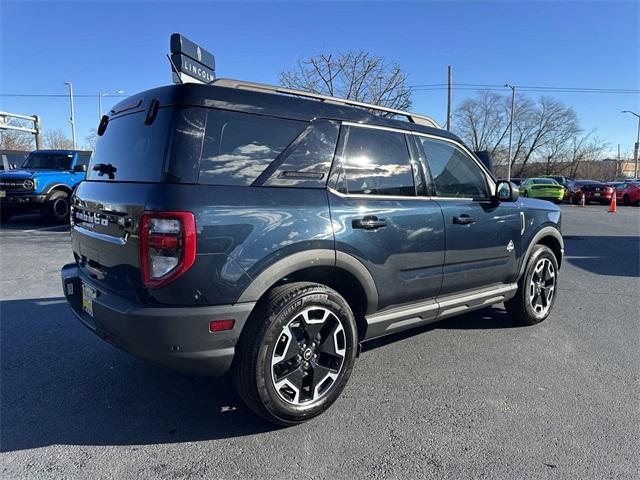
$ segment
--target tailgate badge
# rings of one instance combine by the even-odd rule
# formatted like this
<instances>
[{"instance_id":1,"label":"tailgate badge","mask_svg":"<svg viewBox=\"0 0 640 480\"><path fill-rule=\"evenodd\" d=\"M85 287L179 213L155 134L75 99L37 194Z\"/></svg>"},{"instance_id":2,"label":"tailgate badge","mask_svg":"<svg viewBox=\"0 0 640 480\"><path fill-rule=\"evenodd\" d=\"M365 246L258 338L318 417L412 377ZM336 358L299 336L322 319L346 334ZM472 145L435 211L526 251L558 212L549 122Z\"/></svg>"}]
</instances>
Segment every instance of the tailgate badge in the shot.
<instances>
[{"instance_id":1,"label":"tailgate badge","mask_svg":"<svg viewBox=\"0 0 640 480\"><path fill-rule=\"evenodd\" d=\"M511 253L514 249L514 244L512 240L510 240L506 248L507 252Z\"/></svg>"}]
</instances>

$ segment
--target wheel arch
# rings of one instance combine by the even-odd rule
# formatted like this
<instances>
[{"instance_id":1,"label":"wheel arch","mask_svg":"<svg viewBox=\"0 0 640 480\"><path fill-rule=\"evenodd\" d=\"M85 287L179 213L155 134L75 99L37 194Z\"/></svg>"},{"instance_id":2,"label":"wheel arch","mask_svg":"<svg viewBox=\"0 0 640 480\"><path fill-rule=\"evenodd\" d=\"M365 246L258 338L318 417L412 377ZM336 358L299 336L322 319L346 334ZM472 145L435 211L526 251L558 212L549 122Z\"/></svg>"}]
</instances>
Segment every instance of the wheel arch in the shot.
<instances>
[{"instance_id":1,"label":"wheel arch","mask_svg":"<svg viewBox=\"0 0 640 480\"><path fill-rule=\"evenodd\" d=\"M266 268L257 276L253 280L241 295L237 302L258 302L275 286L298 281L309 281L323 284L335 290L344 297L351 307L357 320L359 336L363 336L366 330L365 315L370 314L376 311L378 302L378 293L372 276L363 264L354 257L343 252L321 249L315 249L296 253L282 259Z\"/></svg>"},{"instance_id":2,"label":"wheel arch","mask_svg":"<svg viewBox=\"0 0 640 480\"><path fill-rule=\"evenodd\" d=\"M562 258L564 254L564 244L562 236L559 230L555 227L549 226L545 226L540 229L532 238L523 258L518 277L522 276L526 268L527 263L533 250L536 245L544 245L550 248L556 257L558 264L558 268L560 268L562 262Z\"/></svg>"},{"instance_id":3,"label":"wheel arch","mask_svg":"<svg viewBox=\"0 0 640 480\"><path fill-rule=\"evenodd\" d=\"M43 193L47 196L47 201L52 194L52 193L58 191L62 191L66 193L70 196L72 195L73 191L68 185L61 183L57 183L59 184L54 184L46 188Z\"/></svg>"}]
</instances>

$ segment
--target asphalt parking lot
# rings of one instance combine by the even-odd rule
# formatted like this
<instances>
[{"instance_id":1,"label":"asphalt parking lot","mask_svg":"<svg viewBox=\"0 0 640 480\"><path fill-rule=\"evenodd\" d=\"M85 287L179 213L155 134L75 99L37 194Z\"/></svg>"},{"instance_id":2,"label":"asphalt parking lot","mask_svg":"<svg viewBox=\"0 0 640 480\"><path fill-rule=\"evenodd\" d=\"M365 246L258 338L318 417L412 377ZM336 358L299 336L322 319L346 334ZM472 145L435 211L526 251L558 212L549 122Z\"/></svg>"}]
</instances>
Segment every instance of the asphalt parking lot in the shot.
<instances>
[{"instance_id":1,"label":"asphalt parking lot","mask_svg":"<svg viewBox=\"0 0 640 480\"><path fill-rule=\"evenodd\" d=\"M36 217L16 218L0 232L0 345L1 349L0 474L6 479L97 478L439 478L638 478L640 442L640 325L640 208L621 207L615 215L600 206L578 207L562 206L566 256L560 274L559 298L554 311L547 321L535 327L512 327L501 307L468 314L366 346L343 395L326 414L302 426L279 430L257 419L241 404L227 379L213 380L184 376L138 360L102 342L74 319L62 298L58 269L72 259L66 227L47 227L36 223Z\"/></svg>"}]
</instances>

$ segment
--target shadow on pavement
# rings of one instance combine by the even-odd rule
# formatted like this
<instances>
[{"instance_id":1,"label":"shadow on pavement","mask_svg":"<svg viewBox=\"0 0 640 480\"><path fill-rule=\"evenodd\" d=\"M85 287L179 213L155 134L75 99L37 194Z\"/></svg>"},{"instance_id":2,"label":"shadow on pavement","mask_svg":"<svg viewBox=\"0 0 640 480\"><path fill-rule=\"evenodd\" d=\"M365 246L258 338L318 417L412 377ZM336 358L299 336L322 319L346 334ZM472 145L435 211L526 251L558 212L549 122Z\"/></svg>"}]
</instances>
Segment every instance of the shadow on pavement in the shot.
<instances>
[{"instance_id":1,"label":"shadow on pavement","mask_svg":"<svg viewBox=\"0 0 640 480\"><path fill-rule=\"evenodd\" d=\"M466 330L481 329L494 329L517 328L521 327L513 322L502 307L487 307L487 308L439 321L387 336L369 341L363 344L362 351L365 352L377 348L436 329Z\"/></svg>"},{"instance_id":2,"label":"shadow on pavement","mask_svg":"<svg viewBox=\"0 0 640 480\"><path fill-rule=\"evenodd\" d=\"M0 223L0 231L12 231L35 230L42 229L58 231L68 231L70 228L68 224L58 224L46 222L39 214L29 213L21 213L19 214L14 214L9 221L4 221Z\"/></svg>"},{"instance_id":3,"label":"shadow on pavement","mask_svg":"<svg viewBox=\"0 0 640 480\"><path fill-rule=\"evenodd\" d=\"M565 244L565 260L576 267L598 275L640 277L640 236L572 236L564 236Z\"/></svg>"},{"instance_id":4,"label":"shadow on pavement","mask_svg":"<svg viewBox=\"0 0 640 480\"><path fill-rule=\"evenodd\" d=\"M35 448L54 444L115 445L172 443L241 436L275 429L247 410L236 394L228 377L213 379L192 377L172 372L137 359L104 343L77 321L61 298L5 301L0 303L0 394L0 452Z\"/></svg>"}]
</instances>

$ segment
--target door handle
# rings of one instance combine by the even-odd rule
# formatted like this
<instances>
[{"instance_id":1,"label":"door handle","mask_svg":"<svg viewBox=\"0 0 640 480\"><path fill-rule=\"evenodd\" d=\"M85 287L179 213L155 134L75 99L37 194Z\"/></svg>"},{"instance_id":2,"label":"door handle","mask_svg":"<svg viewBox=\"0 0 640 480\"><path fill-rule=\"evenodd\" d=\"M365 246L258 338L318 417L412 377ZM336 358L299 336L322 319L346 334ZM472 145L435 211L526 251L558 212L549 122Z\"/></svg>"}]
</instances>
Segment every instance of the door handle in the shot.
<instances>
[{"instance_id":1,"label":"door handle","mask_svg":"<svg viewBox=\"0 0 640 480\"><path fill-rule=\"evenodd\" d=\"M475 223L475 219L469 215L467 214L461 214L461 215L453 217L453 223L456 224L463 225L467 225Z\"/></svg>"},{"instance_id":2,"label":"door handle","mask_svg":"<svg viewBox=\"0 0 640 480\"><path fill-rule=\"evenodd\" d=\"M352 222L352 228L357 229L374 230L380 228L385 227L387 223L385 219L380 219L376 216L366 216L361 219L354 219Z\"/></svg>"}]
</instances>

